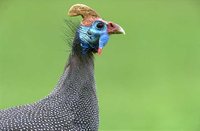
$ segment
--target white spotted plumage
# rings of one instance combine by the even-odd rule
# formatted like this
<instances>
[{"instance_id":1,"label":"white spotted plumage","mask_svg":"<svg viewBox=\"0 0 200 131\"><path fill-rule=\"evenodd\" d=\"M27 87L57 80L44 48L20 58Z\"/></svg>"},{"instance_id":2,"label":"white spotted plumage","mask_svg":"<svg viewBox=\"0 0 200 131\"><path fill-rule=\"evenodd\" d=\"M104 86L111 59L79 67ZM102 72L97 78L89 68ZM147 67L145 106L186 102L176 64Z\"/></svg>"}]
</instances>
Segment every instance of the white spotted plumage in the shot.
<instances>
[{"instance_id":1,"label":"white spotted plumage","mask_svg":"<svg viewBox=\"0 0 200 131\"><path fill-rule=\"evenodd\" d=\"M76 48L80 45L78 37L76 36L73 43L72 47L72 51L69 59L68 64L65 70L53 92L45 98L33 104L21 106L4 110L0 110L0 131L97 131L99 122L98 115L98 101L97 101L95 84L94 75L94 71L93 54L91 53L84 56L78 53Z\"/></svg>"}]
</instances>

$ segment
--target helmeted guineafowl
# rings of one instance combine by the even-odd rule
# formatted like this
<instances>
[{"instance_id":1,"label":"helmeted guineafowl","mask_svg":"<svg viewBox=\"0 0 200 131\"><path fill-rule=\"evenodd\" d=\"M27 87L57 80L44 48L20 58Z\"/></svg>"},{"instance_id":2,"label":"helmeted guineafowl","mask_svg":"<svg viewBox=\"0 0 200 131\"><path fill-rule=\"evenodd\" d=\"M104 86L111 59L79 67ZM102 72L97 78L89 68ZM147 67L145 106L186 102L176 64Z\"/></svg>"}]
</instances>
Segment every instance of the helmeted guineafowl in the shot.
<instances>
[{"instance_id":1,"label":"helmeted guineafowl","mask_svg":"<svg viewBox=\"0 0 200 131\"><path fill-rule=\"evenodd\" d=\"M87 6L82 4L76 4L71 7L68 13L69 16L76 16L81 15L83 19L80 25L76 29L74 38L72 44L72 48L66 68L57 85L53 92L45 98L33 104L21 106L4 110L0 110L0 131L57 131L97 131L99 123L98 112L98 104L97 100L95 84L94 75L94 69L93 54L97 53L101 54L103 48L106 44L111 34L120 34L124 33L123 29L118 25L114 23L103 20L94 10Z\"/></svg>"}]
</instances>

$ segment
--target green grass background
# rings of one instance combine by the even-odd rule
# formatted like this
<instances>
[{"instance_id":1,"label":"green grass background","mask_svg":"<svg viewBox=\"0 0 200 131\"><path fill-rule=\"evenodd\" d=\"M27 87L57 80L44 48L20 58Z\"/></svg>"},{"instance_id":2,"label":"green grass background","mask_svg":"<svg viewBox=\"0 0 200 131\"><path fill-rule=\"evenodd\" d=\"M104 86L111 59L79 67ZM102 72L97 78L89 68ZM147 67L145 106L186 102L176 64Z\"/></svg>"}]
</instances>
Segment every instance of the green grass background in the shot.
<instances>
[{"instance_id":1,"label":"green grass background","mask_svg":"<svg viewBox=\"0 0 200 131\"><path fill-rule=\"evenodd\" d=\"M95 71L100 108L100 131L200 131L200 0L103 0L99 1L91 0L0 0L0 108L3 109L14 106L33 102L43 98L53 89L62 73L69 53L69 49L64 39L65 26L64 19L70 19L67 15L67 11L72 4L79 3L83 3L95 8L104 19L113 21L121 25L126 32L126 36L113 34L101 57L96 56L95 63Z\"/></svg>"}]
</instances>

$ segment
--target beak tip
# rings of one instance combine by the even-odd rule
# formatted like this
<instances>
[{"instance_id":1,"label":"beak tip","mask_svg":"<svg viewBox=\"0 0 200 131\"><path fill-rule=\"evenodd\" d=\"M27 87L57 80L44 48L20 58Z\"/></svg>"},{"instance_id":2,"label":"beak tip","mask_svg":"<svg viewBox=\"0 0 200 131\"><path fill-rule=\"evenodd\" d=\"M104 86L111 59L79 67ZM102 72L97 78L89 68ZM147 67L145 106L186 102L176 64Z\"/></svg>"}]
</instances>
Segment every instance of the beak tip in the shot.
<instances>
[{"instance_id":1,"label":"beak tip","mask_svg":"<svg viewBox=\"0 0 200 131\"><path fill-rule=\"evenodd\" d=\"M119 31L121 34L125 35L126 34L123 28L121 27Z\"/></svg>"}]
</instances>

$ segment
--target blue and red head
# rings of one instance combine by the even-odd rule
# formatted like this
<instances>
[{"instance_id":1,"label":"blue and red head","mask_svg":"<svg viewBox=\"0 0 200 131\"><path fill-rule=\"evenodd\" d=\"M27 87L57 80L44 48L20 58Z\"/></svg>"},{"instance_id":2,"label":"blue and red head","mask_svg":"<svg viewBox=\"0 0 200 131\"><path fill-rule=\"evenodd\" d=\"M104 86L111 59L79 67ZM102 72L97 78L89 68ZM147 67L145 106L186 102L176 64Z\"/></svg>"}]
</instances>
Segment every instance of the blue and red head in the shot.
<instances>
[{"instance_id":1,"label":"blue and red head","mask_svg":"<svg viewBox=\"0 0 200 131\"><path fill-rule=\"evenodd\" d=\"M76 16L80 15L84 18L83 19L79 28L77 32L80 39L80 43L82 48L82 52L83 54L87 53L87 51L91 49L96 50L97 53L98 51L98 54L101 54L103 48L107 43L111 34L125 34L124 30L118 25L112 22L108 22L100 18L99 16L94 10L87 6L82 4L76 4L71 7L68 13L69 16Z\"/></svg>"}]
</instances>

